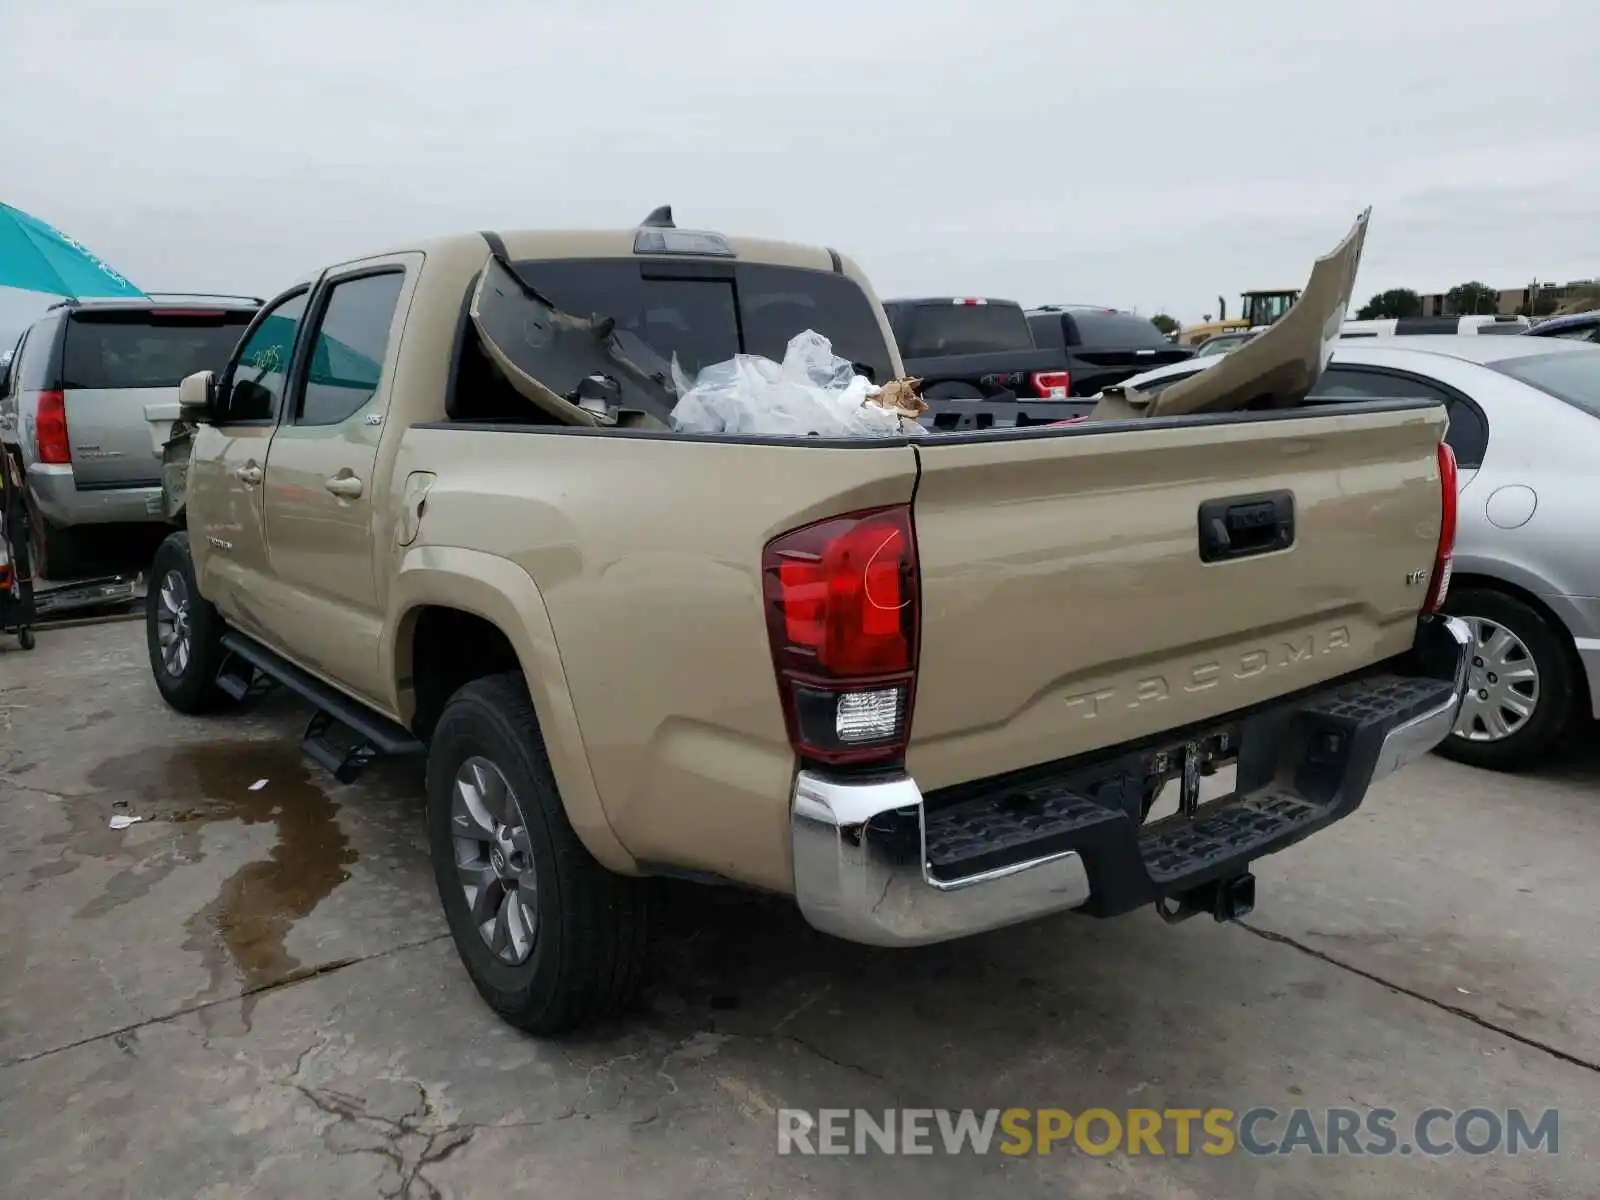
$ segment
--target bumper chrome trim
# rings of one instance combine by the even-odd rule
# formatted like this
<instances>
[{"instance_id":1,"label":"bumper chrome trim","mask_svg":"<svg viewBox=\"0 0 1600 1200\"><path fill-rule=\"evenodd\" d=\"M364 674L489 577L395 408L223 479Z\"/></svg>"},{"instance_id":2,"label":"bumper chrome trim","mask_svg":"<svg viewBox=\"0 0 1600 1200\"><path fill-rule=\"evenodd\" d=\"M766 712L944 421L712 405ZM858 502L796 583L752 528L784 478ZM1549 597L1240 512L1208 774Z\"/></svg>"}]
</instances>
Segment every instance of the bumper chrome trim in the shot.
<instances>
[{"instance_id":1,"label":"bumper chrome trim","mask_svg":"<svg viewBox=\"0 0 1600 1200\"><path fill-rule=\"evenodd\" d=\"M1078 907L1090 897L1090 886L1080 854L1071 850L959 880L936 880L927 872L923 843L923 799L914 781L908 777L868 782L839 781L801 770L793 790L792 837L795 892L802 914L814 928L845 940L877 946L914 946L954 939ZM903 832L914 827L916 856L907 855Z\"/></svg>"},{"instance_id":2,"label":"bumper chrome trim","mask_svg":"<svg viewBox=\"0 0 1600 1200\"><path fill-rule=\"evenodd\" d=\"M1471 661L1472 634L1464 621L1454 617L1441 617L1439 623L1444 643L1455 655L1452 695L1449 699L1390 730L1384 739L1371 778L1372 783L1392 774L1414 761L1427 755L1452 734L1465 698Z\"/></svg>"},{"instance_id":3,"label":"bumper chrome trim","mask_svg":"<svg viewBox=\"0 0 1600 1200\"><path fill-rule=\"evenodd\" d=\"M792 797L792 843L795 896L804 917L814 928L845 940L877 946L917 946L980 933L1085 905L1092 899L1089 877L1080 851L1069 850L957 879L936 878L928 868L924 799L914 780L906 776L875 780L840 780L802 769L795 778ZM1422 676L1451 684L1448 699L1388 730L1382 737L1369 778L1349 781L1361 791L1332 818L1354 809L1369 784L1428 754L1452 732L1466 694L1472 639L1465 622L1449 617L1429 617L1419 639ZM1144 872L1138 848L1130 841L1122 869Z\"/></svg>"}]
</instances>

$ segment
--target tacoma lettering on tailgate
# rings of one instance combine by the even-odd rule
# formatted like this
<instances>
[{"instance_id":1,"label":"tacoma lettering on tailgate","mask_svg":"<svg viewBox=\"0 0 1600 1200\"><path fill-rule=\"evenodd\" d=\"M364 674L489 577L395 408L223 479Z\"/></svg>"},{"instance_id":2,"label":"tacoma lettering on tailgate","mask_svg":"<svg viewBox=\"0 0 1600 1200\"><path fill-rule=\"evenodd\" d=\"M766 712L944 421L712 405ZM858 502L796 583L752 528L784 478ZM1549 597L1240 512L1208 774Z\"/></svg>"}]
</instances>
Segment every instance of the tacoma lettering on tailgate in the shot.
<instances>
[{"instance_id":1,"label":"tacoma lettering on tailgate","mask_svg":"<svg viewBox=\"0 0 1600 1200\"><path fill-rule=\"evenodd\" d=\"M1064 697L1065 704L1084 719L1094 719L1108 706L1132 709L1166 700L1175 690L1190 694L1210 689L1233 680L1247 680L1271 671L1287 669L1317 657L1347 651L1352 644L1348 626L1338 625L1318 633L1308 633L1299 638L1282 640L1269 646L1255 647L1224 659L1210 659L1199 662L1174 680L1165 675L1149 675Z\"/></svg>"}]
</instances>

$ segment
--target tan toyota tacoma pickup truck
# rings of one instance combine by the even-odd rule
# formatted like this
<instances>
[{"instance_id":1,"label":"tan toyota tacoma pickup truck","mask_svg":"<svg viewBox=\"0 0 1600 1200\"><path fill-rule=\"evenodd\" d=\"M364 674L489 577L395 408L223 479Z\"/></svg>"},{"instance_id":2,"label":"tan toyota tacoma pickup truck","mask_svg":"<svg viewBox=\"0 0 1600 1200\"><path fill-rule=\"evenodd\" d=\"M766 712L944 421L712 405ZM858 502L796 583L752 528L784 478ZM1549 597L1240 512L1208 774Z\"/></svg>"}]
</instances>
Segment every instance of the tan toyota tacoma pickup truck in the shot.
<instances>
[{"instance_id":1,"label":"tan toyota tacoma pickup truck","mask_svg":"<svg viewBox=\"0 0 1600 1200\"><path fill-rule=\"evenodd\" d=\"M1465 628L1439 613L1453 544L1453 473L1442 408L1411 399L1296 408L1326 359L1259 365L1266 407L1116 397L1101 420L983 432L846 439L686 433L671 426L670 360L692 370L746 351L780 359L790 336L811 328L878 382L900 376L899 354L875 294L851 261L826 249L688 231L657 215L638 231L464 234L332 266L264 305L221 374L187 379L173 473L186 527L164 543L152 568L147 638L156 685L179 712L212 712L275 682L315 705L304 749L346 780L377 753L426 755L428 831L439 893L461 960L486 1002L516 1026L551 1034L619 1009L641 977L650 876L728 883L790 896L813 927L840 938L893 948L955 938L1066 910L1107 918L1152 903L1169 919L1240 916L1255 903L1251 864L1352 813L1375 780L1432 749L1453 727L1467 662ZM1337 305L1286 320L1287 339L1347 301L1354 259L1345 258Z\"/></svg>"}]
</instances>

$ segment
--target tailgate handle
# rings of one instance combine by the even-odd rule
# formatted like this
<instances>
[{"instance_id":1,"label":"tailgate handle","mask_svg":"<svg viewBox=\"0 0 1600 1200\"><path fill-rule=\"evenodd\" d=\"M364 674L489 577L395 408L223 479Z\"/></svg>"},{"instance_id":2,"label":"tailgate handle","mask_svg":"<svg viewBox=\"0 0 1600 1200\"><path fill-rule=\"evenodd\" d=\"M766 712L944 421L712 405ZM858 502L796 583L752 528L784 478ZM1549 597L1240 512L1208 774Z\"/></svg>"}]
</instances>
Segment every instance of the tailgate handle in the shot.
<instances>
[{"instance_id":1,"label":"tailgate handle","mask_svg":"<svg viewBox=\"0 0 1600 1200\"><path fill-rule=\"evenodd\" d=\"M1287 490L1254 495L1216 499L1201 504L1198 515L1199 551L1202 562L1220 562L1283 550L1293 545L1295 531L1293 494Z\"/></svg>"}]
</instances>

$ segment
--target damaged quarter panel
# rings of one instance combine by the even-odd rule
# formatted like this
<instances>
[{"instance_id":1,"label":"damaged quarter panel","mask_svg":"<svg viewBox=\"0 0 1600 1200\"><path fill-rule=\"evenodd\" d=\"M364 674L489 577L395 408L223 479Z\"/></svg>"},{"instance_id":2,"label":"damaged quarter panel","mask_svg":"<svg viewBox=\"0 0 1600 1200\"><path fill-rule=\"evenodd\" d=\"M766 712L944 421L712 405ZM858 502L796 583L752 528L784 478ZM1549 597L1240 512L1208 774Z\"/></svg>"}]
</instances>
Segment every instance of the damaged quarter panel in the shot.
<instances>
[{"instance_id":1,"label":"damaged quarter panel","mask_svg":"<svg viewBox=\"0 0 1600 1200\"><path fill-rule=\"evenodd\" d=\"M788 840L794 759L780 709L765 619L759 554L771 537L824 516L912 500L916 457L905 442L760 444L525 427L496 429L416 428L406 433L406 460L433 464L437 475L414 549L467 546L514 562L532 578L548 612L579 727L568 757L586 756L608 823L634 859L700 870L771 890L792 891Z\"/></svg>"}]
</instances>

